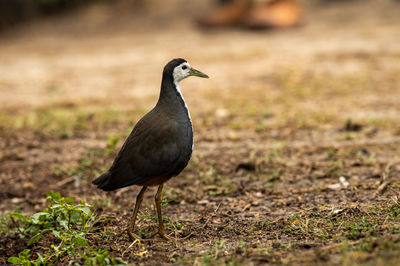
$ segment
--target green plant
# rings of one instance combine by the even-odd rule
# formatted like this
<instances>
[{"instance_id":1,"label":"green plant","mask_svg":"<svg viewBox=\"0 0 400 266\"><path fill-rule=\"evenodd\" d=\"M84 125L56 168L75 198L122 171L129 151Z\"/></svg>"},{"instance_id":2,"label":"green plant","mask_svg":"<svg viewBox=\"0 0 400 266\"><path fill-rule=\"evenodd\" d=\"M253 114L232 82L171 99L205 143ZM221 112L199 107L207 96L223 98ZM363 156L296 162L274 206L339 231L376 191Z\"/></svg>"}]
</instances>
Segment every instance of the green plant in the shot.
<instances>
[{"instance_id":1,"label":"green plant","mask_svg":"<svg viewBox=\"0 0 400 266\"><path fill-rule=\"evenodd\" d=\"M30 254L31 250L29 249L24 249L23 251L19 253L19 257L10 257L8 260L9 263L20 265L40 265L41 263L45 263L42 256L38 254L38 260L36 261L31 261L30 256L32 255Z\"/></svg>"},{"instance_id":2,"label":"green plant","mask_svg":"<svg viewBox=\"0 0 400 266\"><path fill-rule=\"evenodd\" d=\"M9 215L15 226L15 233L19 234L21 238L28 237L30 238L27 243L28 247L32 246L39 242L44 237L55 240L51 241L50 247L42 248L46 253L37 252L33 255L30 249L26 249L20 253L18 257L10 257L7 261L13 264L31 265L52 264L65 255L69 255L74 259L70 262L75 264L75 261L83 261L85 265L93 265L120 264L124 262L120 259L112 259L107 257L108 252L105 250L93 250L90 246L90 242L88 238L93 230L96 217L89 208L92 206L82 201L74 205L74 199L69 197L63 197L58 193L48 193L46 200L50 203L45 209L28 217L19 213L13 213Z\"/></svg>"},{"instance_id":3,"label":"green plant","mask_svg":"<svg viewBox=\"0 0 400 266\"><path fill-rule=\"evenodd\" d=\"M88 253L83 256L84 264L85 265L126 265L126 263L120 258L111 258L107 255L110 253L106 250L98 249L100 250L94 250ZM81 265L78 263L71 263L71 261L70 260L70 264L77 265Z\"/></svg>"}]
</instances>

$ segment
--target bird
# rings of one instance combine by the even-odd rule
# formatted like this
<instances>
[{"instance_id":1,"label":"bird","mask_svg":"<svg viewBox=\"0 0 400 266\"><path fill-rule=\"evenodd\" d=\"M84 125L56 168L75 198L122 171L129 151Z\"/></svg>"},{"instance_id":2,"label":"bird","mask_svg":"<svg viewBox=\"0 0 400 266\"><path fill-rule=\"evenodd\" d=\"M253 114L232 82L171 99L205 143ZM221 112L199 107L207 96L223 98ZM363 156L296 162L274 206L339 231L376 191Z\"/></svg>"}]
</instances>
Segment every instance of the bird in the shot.
<instances>
[{"instance_id":1,"label":"bird","mask_svg":"<svg viewBox=\"0 0 400 266\"><path fill-rule=\"evenodd\" d=\"M180 81L190 76L195 76L203 78L210 78L206 74L191 67L187 60L180 58L175 58L168 62L163 69L160 93L156 105L136 123L114 160L109 170L92 181L97 187L105 191L111 191L133 185L143 186L137 196L133 213L128 224L127 233L132 241L138 238L134 233L136 218L146 189L151 186L158 186L155 198L158 220L158 230L150 238L157 234L164 239L170 239L165 232L161 212L162 191L164 183L171 178L180 174L183 169L187 166L193 152L193 128L189 110L179 86Z\"/></svg>"}]
</instances>

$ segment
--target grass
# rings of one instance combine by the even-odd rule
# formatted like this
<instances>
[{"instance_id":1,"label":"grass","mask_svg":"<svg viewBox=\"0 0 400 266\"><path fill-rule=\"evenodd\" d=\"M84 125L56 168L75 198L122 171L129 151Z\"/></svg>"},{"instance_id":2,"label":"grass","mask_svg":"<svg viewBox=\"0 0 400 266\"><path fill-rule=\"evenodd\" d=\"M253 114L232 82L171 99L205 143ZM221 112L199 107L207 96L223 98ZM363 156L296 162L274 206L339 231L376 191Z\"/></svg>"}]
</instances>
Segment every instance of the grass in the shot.
<instances>
[{"instance_id":1,"label":"grass","mask_svg":"<svg viewBox=\"0 0 400 266\"><path fill-rule=\"evenodd\" d=\"M107 170L112 161L110 160L104 163L103 154L107 154L111 157L112 156L111 152L107 153L110 149L108 145L105 150L99 149L89 149L84 152L76 161L63 163L55 163L51 165L51 172L54 177L61 178L68 181L68 178L72 178L76 181L80 183L86 183Z\"/></svg>"},{"instance_id":2,"label":"grass","mask_svg":"<svg viewBox=\"0 0 400 266\"><path fill-rule=\"evenodd\" d=\"M349 106L357 107L361 97L367 97L374 94L376 81L367 75L346 75L337 77L327 73L321 73L317 74L300 69L281 69L273 73L268 85L263 90L265 94L259 94L259 87L246 91L250 97L242 97L243 87L233 87L229 93L215 92L204 96L210 98L208 102L213 107L203 115L197 117L193 113L195 126L213 128L222 126L236 131L251 128L258 134L265 134L274 129L288 126L306 129L320 129L325 125L334 125L339 127L352 117L352 111L342 109ZM136 121L150 108L142 106L129 110L124 110L109 106L105 108L99 108L100 103L92 102L76 104L59 102L25 110L1 110L0 115L0 127L22 129L28 129L41 135L57 138L68 138L82 136L97 129L119 124L125 125L121 131L109 134L108 144L111 152L113 147L126 133L120 134ZM363 115L356 118L360 123L377 128L392 128L400 121L395 117L382 117L379 113ZM340 140L350 140L356 138L357 134L344 133L334 137ZM214 116L216 107L225 110L223 120L208 118ZM384 88L388 90L396 85L394 81ZM356 108L358 114L363 114L361 108ZM387 78L383 72L381 79ZM328 106L324 105L327 101L331 102ZM256 92L258 97L253 97ZM368 107L363 105L363 109Z\"/></svg>"},{"instance_id":3,"label":"grass","mask_svg":"<svg viewBox=\"0 0 400 266\"><path fill-rule=\"evenodd\" d=\"M323 241L331 240L338 241L352 241L376 236L376 232L386 231L388 235L399 233L398 223L400 222L399 207L397 204L391 204L384 208L380 207L372 206L366 210L361 210L357 208L347 208L336 213L328 211L314 211L310 213L296 215L289 218L285 223L285 227L284 232L289 235L295 235L302 238L306 238L319 239Z\"/></svg>"},{"instance_id":4,"label":"grass","mask_svg":"<svg viewBox=\"0 0 400 266\"><path fill-rule=\"evenodd\" d=\"M199 256L197 257L192 261L193 265L214 265L218 264L225 265L241 265L241 262L234 256L225 256L229 253L226 250L226 244L224 240L218 240L220 241L215 241L214 245L210 248L206 250L199 252Z\"/></svg>"},{"instance_id":5,"label":"grass","mask_svg":"<svg viewBox=\"0 0 400 266\"><path fill-rule=\"evenodd\" d=\"M0 128L9 128L29 130L44 137L57 138L64 138L81 137L87 135L87 132L92 132L100 128L112 126L123 121L128 124L132 124L131 119L139 119L144 112L141 108L125 111L115 108L100 109L95 106L71 105L59 103L58 104L48 105L21 111L14 111L4 110L0 112ZM123 133L114 134L109 136L108 143L110 153L120 138L130 133L121 130ZM125 127L126 130L130 127Z\"/></svg>"},{"instance_id":6,"label":"grass","mask_svg":"<svg viewBox=\"0 0 400 266\"><path fill-rule=\"evenodd\" d=\"M47 200L49 204L46 208L39 212L29 216L23 215L17 212L10 214L9 218L13 223L8 222L8 226L12 234L16 234L21 238L27 239L26 248L19 253L18 257L9 257L8 262L12 264L25 265L42 265L59 263L67 255L69 259L68 263L74 265L78 264L93 265L121 265L126 263L122 259L109 257L107 250L95 248L91 242L94 233L97 229L96 224L99 223L92 211L90 205L82 201L76 204L74 203L74 199L69 197L63 197L58 193L48 193Z\"/></svg>"},{"instance_id":7,"label":"grass","mask_svg":"<svg viewBox=\"0 0 400 266\"><path fill-rule=\"evenodd\" d=\"M222 239L216 241L211 245L194 256L174 258L170 261L184 265L246 265L246 258L257 258L261 262L291 264L304 264L313 265L323 261L345 265L358 265L377 261L379 266L388 263L395 262L400 250L399 225L400 219L399 204L387 202L386 207L378 206L371 206L366 209L346 209L337 213L327 210L319 210L306 213L299 213L289 217L285 220L273 221L261 221L247 230L247 234L256 240L265 235L281 230L292 241L273 243L269 242L261 243L256 241L252 243L238 239L228 246L226 241ZM224 231L236 231L235 223L226 227ZM286 254L287 258L283 260L276 259ZM384 230L386 237L381 237ZM246 233L241 230L241 234Z\"/></svg>"},{"instance_id":8,"label":"grass","mask_svg":"<svg viewBox=\"0 0 400 266\"><path fill-rule=\"evenodd\" d=\"M276 128L289 127L321 130L327 125L334 125L339 128L349 119L355 119L360 123L373 127L390 129L400 121L394 116L389 117L383 116L379 113L369 113L364 110L374 109L374 103L367 100L376 94L376 89L380 87L381 93L395 89L397 84L393 77L393 73L380 72L379 80L390 80L385 88L381 88L378 79L362 73L358 75L348 74L337 76L330 73L316 73L299 68L293 69L286 69L282 68L273 72L267 83L263 83L253 88L234 87L230 88L229 93L211 91L210 95L206 94L207 102L215 105L215 109L210 109L204 119L203 123L197 119L193 120L201 126L214 127L223 125L235 131L251 128L257 133L262 134ZM219 114L218 110L224 110L223 119L216 119L212 121L206 117L214 116ZM245 90L248 97L242 97ZM338 138L346 138L346 136L340 136ZM360 107L360 102L364 103Z\"/></svg>"}]
</instances>

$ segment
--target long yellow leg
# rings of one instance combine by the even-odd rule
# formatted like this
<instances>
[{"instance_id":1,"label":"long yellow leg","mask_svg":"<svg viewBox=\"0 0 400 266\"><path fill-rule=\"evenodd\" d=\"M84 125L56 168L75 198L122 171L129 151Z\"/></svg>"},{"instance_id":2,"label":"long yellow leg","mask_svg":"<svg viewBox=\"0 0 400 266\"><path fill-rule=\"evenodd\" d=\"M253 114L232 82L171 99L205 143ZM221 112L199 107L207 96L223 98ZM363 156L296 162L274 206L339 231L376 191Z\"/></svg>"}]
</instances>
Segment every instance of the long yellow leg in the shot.
<instances>
[{"instance_id":1,"label":"long yellow leg","mask_svg":"<svg viewBox=\"0 0 400 266\"><path fill-rule=\"evenodd\" d=\"M130 220L128 228L128 234L131 240L133 241L137 238L133 233L134 228L137 215L139 209L144 196L144 194L147 188L147 186L143 186L137 197L135 205L133 214Z\"/></svg>"},{"instance_id":2,"label":"long yellow leg","mask_svg":"<svg viewBox=\"0 0 400 266\"><path fill-rule=\"evenodd\" d=\"M163 185L162 183L161 185L159 185L157 192L155 196L155 202L157 210L158 219L159 227L158 231L154 233L151 237L152 237L157 234L159 234L161 238L163 238L167 240L170 240L170 236L169 238L165 233L163 221L161 211L162 193Z\"/></svg>"}]
</instances>

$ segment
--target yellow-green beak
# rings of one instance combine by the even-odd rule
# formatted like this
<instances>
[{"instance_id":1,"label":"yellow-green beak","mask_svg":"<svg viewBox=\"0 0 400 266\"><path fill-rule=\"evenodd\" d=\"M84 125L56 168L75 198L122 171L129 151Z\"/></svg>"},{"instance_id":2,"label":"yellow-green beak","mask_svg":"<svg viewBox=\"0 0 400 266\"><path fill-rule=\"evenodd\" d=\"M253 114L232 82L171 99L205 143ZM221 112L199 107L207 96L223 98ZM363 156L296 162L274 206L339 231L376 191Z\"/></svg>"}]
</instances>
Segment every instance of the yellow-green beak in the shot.
<instances>
[{"instance_id":1,"label":"yellow-green beak","mask_svg":"<svg viewBox=\"0 0 400 266\"><path fill-rule=\"evenodd\" d=\"M193 68L191 68L189 74L191 76L195 76L203 78L209 78L209 76L205 74L200 71L197 70Z\"/></svg>"}]
</instances>

